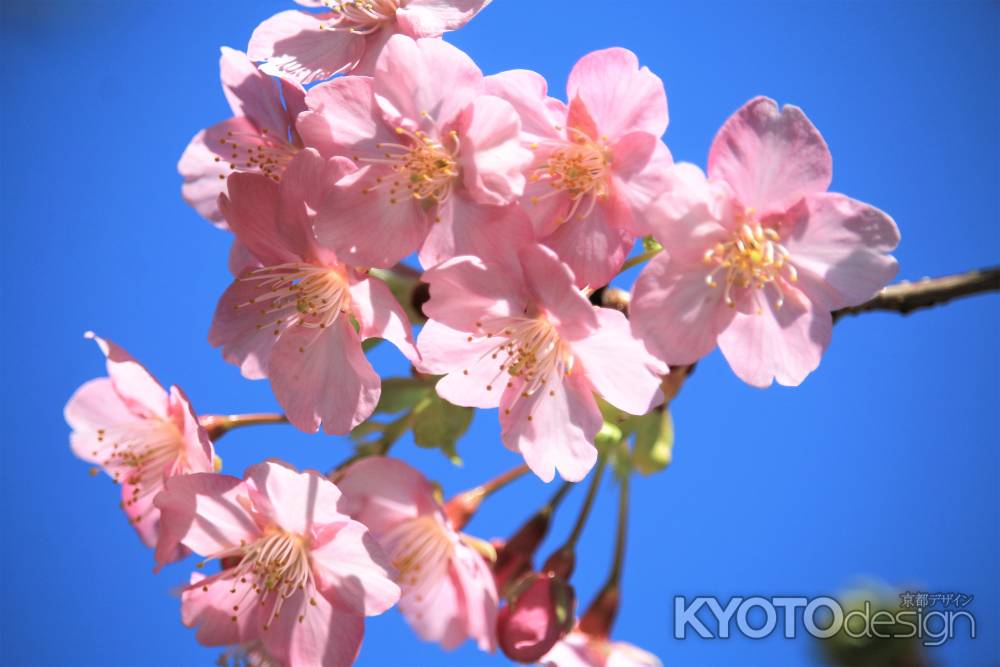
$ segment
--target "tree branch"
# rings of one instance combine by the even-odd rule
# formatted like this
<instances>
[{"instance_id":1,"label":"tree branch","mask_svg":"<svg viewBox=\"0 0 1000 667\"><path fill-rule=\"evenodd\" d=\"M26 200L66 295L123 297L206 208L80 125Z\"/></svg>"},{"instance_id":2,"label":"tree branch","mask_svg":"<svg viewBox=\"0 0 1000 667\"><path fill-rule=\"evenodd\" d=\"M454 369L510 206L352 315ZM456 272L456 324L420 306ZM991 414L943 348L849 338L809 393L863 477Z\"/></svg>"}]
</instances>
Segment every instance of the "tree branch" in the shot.
<instances>
[{"instance_id":1,"label":"tree branch","mask_svg":"<svg viewBox=\"0 0 1000 667\"><path fill-rule=\"evenodd\" d=\"M1000 290L1000 265L960 274L952 275L932 279L926 278L914 283L904 282L886 287L870 300L857 306L841 309L833 313L834 322L845 316L872 311L886 311L897 312L904 315L914 311L944 304L955 299L977 294Z\"/></svg>"}]
</instances>

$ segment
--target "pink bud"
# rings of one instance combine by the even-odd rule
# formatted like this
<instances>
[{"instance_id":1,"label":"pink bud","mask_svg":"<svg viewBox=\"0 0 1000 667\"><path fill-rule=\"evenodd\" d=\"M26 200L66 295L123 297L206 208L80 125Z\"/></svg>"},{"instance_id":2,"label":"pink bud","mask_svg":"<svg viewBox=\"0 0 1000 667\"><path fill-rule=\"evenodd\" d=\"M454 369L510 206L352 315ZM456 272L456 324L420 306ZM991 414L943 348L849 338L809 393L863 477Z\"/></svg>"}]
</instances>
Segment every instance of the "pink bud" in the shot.
<instances>
[{"instance_id":1,"label":"pink bud","mask_svg":"<svg viewBox=\"0 0 1000 667\"><path fill-rule=\"evenodd\" d=\"M521 663L534 663L548 653L555 644L572 629L575 617L575 594L571 585L563 578L550 574L530 573L516 583L508 604L500 611L497 628L498 642L501 649L508 658Z\"/></svg>"}]
</instances>

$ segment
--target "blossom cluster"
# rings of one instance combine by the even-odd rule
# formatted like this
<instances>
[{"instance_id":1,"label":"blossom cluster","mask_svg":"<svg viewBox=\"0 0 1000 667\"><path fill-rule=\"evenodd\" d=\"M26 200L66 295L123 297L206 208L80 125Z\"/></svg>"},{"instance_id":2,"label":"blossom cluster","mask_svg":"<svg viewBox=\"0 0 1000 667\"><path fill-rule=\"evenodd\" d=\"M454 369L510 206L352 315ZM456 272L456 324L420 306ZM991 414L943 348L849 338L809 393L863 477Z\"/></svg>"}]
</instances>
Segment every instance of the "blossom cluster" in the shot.
<instances>
[{"instance_id":1,"label":"blossom cluster","mask_svg":"<svg viewBox=\"0 0 1000 667\"><path fill-rule=\"evenodd\" d=\"M665 401L662 387L671 367L691 365L718 347L737 376L753 386L798 385L816 368L831 338L832 311L865 301L895 276L898 229L886 213L829 190L833 165L824 139L800 109L760 97L749 101L723 124L709 150L707 169L674 161L663 139L669 121L664 83L625 48L609 48L584 55L568 75L564 100L551 96L542 75L523 69L484 75L469 56L440 38L473 18L490 0L297 0L306 8L281 12L258 25L245 52L223 47L219 73L233 116L196 134L180 159L184 197L199 214L234 237L228 264L234 280L219 298L208 341L249 380L267 379L289 422L303 431L346 435L370 418L379 403L382 380L365 356L366 339L390 341L422 377L436 377L437 397L455 406L499 410L500 438L542 480L580 481L595 467L603 401L626 414L645 415ZM95 337L107 359L107 376L84 384L65 408L75 454L101 467L122 486L122 508L161 568L193 552L221 565L215 574L194 573L181 598L181 618L206 645L232 646L254 664L349 666L360 650L365 618L397 605L420 637L451 649L470 638L482 649L558 667L656 665L655 657L568 622L551 631L551 576L500 610L503 582L494 545L467 534L424 475L397 459L367 456L327 476L271 460L253 466L240 478L221 473L213 448L212 418L198 418L180 388L164 389L143 366L110 341ZM414 257L428 291L415 339L411 314L383 278ZM628 310L602 307L596 297L627 267L638 243L649 260L632 286Z\"/></svg>"}]
</instances>

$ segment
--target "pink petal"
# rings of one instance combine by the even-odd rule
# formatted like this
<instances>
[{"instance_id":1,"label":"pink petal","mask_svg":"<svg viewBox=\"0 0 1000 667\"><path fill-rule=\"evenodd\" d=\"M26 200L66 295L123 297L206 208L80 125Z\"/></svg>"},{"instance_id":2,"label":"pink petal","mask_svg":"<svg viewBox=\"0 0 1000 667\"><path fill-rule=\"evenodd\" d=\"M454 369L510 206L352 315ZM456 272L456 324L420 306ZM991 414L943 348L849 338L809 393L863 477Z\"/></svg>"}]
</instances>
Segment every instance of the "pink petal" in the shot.
<instances>
[{"instance_id":1,"label":"pink petal","mask_svg":"<svg viewBox=\"0 0 1000 667\"><path fill-rule=\"evenodd\" d=\"M289 128L288 116L282 103L278 81L260 72L256 65L242 52L226 47L222 47L220 61L220 74L224 93L234 116L247 118L259 129L265 128L276 137L283 138L287 136Z\"/></svg>"},{"instance_id":2,"label":"pink petal","mask_svg":"<svg viewBox=\"0 0 1000 667\"><path fill-rule=\"evenodd\" d=\"M321 243L335 252L342 260L355 266L378 267L390 267L417 249L425 238L431 223L421 206L406 193L394 193L391 183L394 173L386 168L365 167L347 176L331 191L317 215L314 232ZM386 183L376 188L378 178L386 178Z\"/></svg>"},{"instance_id":3,"label":"pink petal","mask_svg":"<svg viewBox=\"0 0 1000 667\"><path fill-rule=\"evenodd\" d=\"M493 206L477 203L461 194L453 194L438 210L438 216L420 250L419 257L421 265L429 268L460 255L476 256L484 261L502 266L507 273L519 273L517 253L520 248L534 240L531 223L519 205Z\"/></svg>"},{"instance_id":4,"label":"pink petal","mask_svg":"<svg viewBox=\"0 0 1000 667\"><path fill-rule=\"evenodd\" d=\"M725 184L709 182L697 166L687 163L679 163L670 168L665 191L656 198L646 210L645 225L665 248L665 252L675 259L678 267L703 263L704 254L717 243L728 240L728 226L734 218L732 211L734 205L729 188Z\"/></svg>"},{"instance_id":5,"label":"pink petal","mask_svg":"<svg viewBox=\"0 0 1000 667\"><path fill-rule=\"evenodd\" d=\"M508 448L521 452L532 471L544 482L552 481L556 469L565 481L581 481L597 461L597 451L592 442L604 422L588 384L580 373L567 375L563 382L549 385L524 398L519 382L505 392L500 406L501 412L502 440Z\"/></svg>"},{"instance_id":6,"label":"pink petal","mask_svg":"<svg viewBox=\"0 0 1000 667\"><path fill-rule=\"evenodd\" d=\"M379 338L388 340L394 345L411 361L417 360L419 356L414 345L411 328L406 313L383 281L375 278L367 278L350 285L350 291L354 314L358 321L362 339Z\"/></svg>"},{"instance_id":7,"label":"pink petal","mask_svg":"<svg viewBox=\"0 0 1000 667\"><path fill-rule=\"evenodd\" d=\"M444 32L454 30L464 25L492 1L490 0L411 0L396 11L396 18L402 30L412 37L440 37Z\"/></svg>"},{"instance_id":8,"label":"pink petal","mask_svg":"<svg viewBox=\"0 0 1000 667\"><path fill-rule=\"evenodd\" d=\"M165 390L147 370L126 351L109 340L101 338L88 331L84 336L94 340L105 355L107 371L116 392L133 413L140 415L153 415L163 418L167 416L168 396Z\"/></svg>"},{"instance_id":9,"label":"pink petal","mask_svg":"<svg viewBox=\"0 0 1000 667\"><path fill-rule=\"evenodd\" d=\"M860 304L873 296L894 278L898 270L898 262L889 254L897 245L900 239L898 227L890 217L878 209L840 194L825 193L807 197L804 202L790 211L782 227L782 240L803 282L817 286L807 292L811 298L821 300L829 310Z\"/></svg>"},{"instance_id":10,"label":"pink petal","mask_svg":"<svg viewBox=\"0 0 1000 667\"><path fill-rule=\"evenodd\" d=\"M737 376L753 386L768 387L775 378L780 385L797 386L817 367L830 339L832 328L832 319L829 312L818 308L793 288L786 288L784 304L778 309L770 289L765 290L766 297L759 296L759 292L754 292L755 299L762 312L735 312L731 322L718 338L719 347Z\"/></svg>"},{"instance_id":11,"label":"pink petal","mask_svg":"<svg viewBox=\"0 0 1000 667\"><path fill-rule=\"evenodd\" d=\"M299 472L290 466L275 459L249 467L245 474L246 484L255 512L264 517L273 525L286 531L306 535L322 527L344 522L348 518L336 509L341 497L341 491L325 477L314 471Z\"/></svg>"},{"instance_id":12,"label":"pink petal","mask_svg":"<svg viewBox=\"0 0 1000 667\"><path fill-rule=\"evenodd\" d=\"M452 650L466 640L467 636L464 620L464 600L451 575L447 568L447 560L440 560L445 567L424 573L425 583L419 589L419 594L412 591L405 592L398 607L418 636L425 641L438 643L447 650Z\"/></svg>"},{"instance_id":13,"label":"pink petal","mask_svg":"<svg viewBox=\"0 0 1000 667\"><path fill-rule=\"evenodd\" d=\"M280 185L267 176L253 173L233 173L227 181L229 194L220 196L219 207L237 238L262 265L276 265L299 260L301 257L285 235L280 216Z\"/></svg>"},{"instance_id":14,"label":"pink petal","mask_svg":"<svg viewBox=\"0 0 1000 667\"><path fill-rule=\"evenodd\" d=\"M654 359L643 344L632 336L628 319L621 312L605 308L599 308L595 310L599 324L598 328L588 335L571 343L573 353L582 366L582 370L588 381L601 396L613 405L626 412L637 415L645 414L664 399L660 390L661 376L667 373L666 365Z\"/></svg>"},{"instance_id":15,"label":"pink petal","mask_svg":"<svg viewBox=\"0 0 1000 667\"><path fill-rule=\"evenodd\" d=\"M692 364L715 348L718 333L727 325L734 312L722 300L723 292L721 287L711 288L706 284L707 267L697 265L693 266L678 262L664 252L649 262L633 285L629 314L633 332L659 358L672 365Z\"/></svg>"},{"instance_id":16,"label":"pink petal","mask_svg":"<svg viewBox=\"0 0 1000 667\"><path fill-rule=\"evenodd\" d=\"M181 593L181 616L183 624L188 627L197 627L196 638L201 645L212 646L237 645L256 638L264 621L260 616L260 604L251 604L239 614L234 614L232 610L234 594L231 593L232 583L228 578L228 573L222 572L206 578L198 573L192 573L189 586Z\"/></svg>"},{"instance_id":17,"label":"pink petal","mask_svg":"<svg viewBox=\"0 0 1000 667\"><path fill-rule=\"evenodd\" d=\"M169 399L171 416L181 435L184 447L184 453L181 468L184 474L214 471L214 449L206 431L201 425L197 416L189 400L182 390L176 386L171 386Z\"/></svg>"},{"instance_id":18,"label":"pink petal","mask_svg":"<svg viewBox=\"0 0 1000 667\"><path fill-rule=\"evenodd\" d=\"M523 193L526 181L523 171L533 160L533 152L521 146L521 122L513 106L501 98L488 95L482 95L473 100L464 110L459 120L459 133L461 141L460 164L462 169L464 186L472 199L481 204L499 206L511 203Z\"/></svg>"},{"instance_id":19,"label":"pink petal","mask_svg":"<svg viewBox=\"0 0 1000 667\"><path fill-rule=\"evenodd\" d=\"M527 286L538 305L543 307L548 318L553 321L564 335L590 330L597 327L598 323L593 306L574 284L573 272L550 248L534 243L522 249L520 256Z\"/></svg>"},{"instance_id":20,"label":"pink petal","mask_svg":"<svg viewBox=\"0 0 1000 667\"><path fill-rule=\"evenodd\" d=\"M260 263L245 246L238 239L234 238L231 245L227 263L230 273L234 276L238 276L249 269L260 268Z\"/></svg>"},{"instance_id":21,"label":"pink petal","mask_svg":"<svg viewBox=\"0 0 1000 667\"><path fill-rule=\"evenodd\" d=\"M300 116L297 123L297 129L305 144L318 150L323 156L344 155L377 155L381 153L376 146L380 143L396 141L395 136L386 127L374 102L371 77L352 76L338 78L311 88L306 95L305 101L309 109Z\"/></svg>"},{"instance_id":22,"label":"pink petal","mask_svg":"<svg viewBox=\"0 0 1000 667\"><path fill-rule=\"evenodd\" d=\"M107 457L101 452L110 445L97 431L113 426L145 421L144 418L131 412L127 404L119 397L110 378L103 377L88 381L76 390L64 408L64 417L74 432L70 435L71 449L76 456L88 462L102 463Z\"/></svg>"},{"instance_id":23,"label":"pink petal","mask_svg":"<svg viewBox=\"0 0 1000 667\"><path fill-rule=\"evenodd\" d=\"M598 201L588 216L575 215L572 219L560 224L553 233L543 238L542 242L551 249L572 269L576 285L594 289L604 286L617 274L634 244L634 238L628 231L617 226L622 221L630 221L631 215L624 201L613 193L606 201Z\"/></svg>"},{"instance_id":24,"label":"pink petal","mask_svg":"<svg viewBox=\"0 0 1000 667\"><path fill-rule=\"evenodd\" d=\"M457 119L459 113L481 93L483 88L482 73L467 54L439 39L421 39L417 41L404 35L395 35L387 43L380 56L375 70L374 91L376 101L390 123L397 125L405 121L411 130L420 129L435 138Z\"/></svg>"},{"instance_id":25,"label":"pink petal","mask_svg":"<svg viewBox=\"0 0 1000 667\"><path fill-rule=\"evenodd\" d=\"M627 221L613 223L613 226L624 228L636 235L644 235L652 233L648 221L648 211L654 200L670 186L670 176L673 160L670 152L662 141L652 139L652 151L648 154L643 150L633 150L633 147L644 147L649 143L651 135L640 133L632 133L624 137L612 150L616 161L613 179L613 190L627 205L630 214ZM616 163L620 155L623 155L624 164Z\"/></svg>"},{"instance_id":26,"label":"pink petal","mask_svg":"<svg viewBox=\"0 0 1000 667\"><path fill-rule=\"evenodd\" d=\"M400 587L390 578L393 569L382 549L363 524L354 521L348 521L338 528L333 538L311 552L314 570L319 578L319 589L339 607L354 614L371 616L381 614L396 604L400 596Z\"/></svg>"},{"instance_id":27,"label":"pink petal","mask_svg":"<svg viewBox=\"0 0 1000 667\"><path fill-rule=\"evenodd\" d=\"M221 347L224 360L239 366L243 376L249 379L262 379L268 376L268 366L272 350L277 339L272 328L276 321L283 320L296 314L295 302L288 302L279 310L272 310L272 300L264 298L268 290L261 281L253 279L253 271L248 271L236 279L223 294L216 308L208 338L209 343L214 347Z\"/></svg>"},{"instance_id":28,"label":"pink petal","mask_svg":"<svg viewBox=\"0 0 1000 667\"><path fill-rule=\"evenodd\" d=\"M497 407L503 390L509 380L507 373L500 370L501 360L492 357L498 341L482 336L474 338L466 333L452 329L434 320L430 320L423 326L417 343L422 356L421 369L428 373L445 375L436 385L437 394L454 405L487 409Z\"/></svg>"},{"instance_id":29,"label":"pink petal","mask_svg":"<svg viewBox=\"0 0 1000 667\"><path fill-rule=\"evenodd\" d=\"M453 575L456 586L462 591L464 599L465 633L476 642L480 650L493 652L496 647L496 624L499 601L494 578L489 566L479 553L460 541L455 548L452 558Z\"/></svg>"},{"instance_id":30,"label":"pink petal","mask_svg":"<svg viewBox=\"0 0 1000 667\"><path fill-rule=\"evenodd\" d=\"M832 160L826 144L821 135L799 108L787 104L779 113L775 101L760 96L750 101L728 119L715 137L708 158L709 178L727 181L744 206L753 208L760 217L773 212L783 212L806 195L823 192L829 187L832 175Z\"/></svg>"},{"instance_id":31,"label":"pink petal","mask_svg":"<svg viewBox=\"0 0 1000 667\"><path fill-rule=\"evenodd\" d=\"M563 135L556 127L564 126L566 121L566 108L562 103L548 96L547 83L542 75L529 70L511 70L485 77L485 89L488 94L497 96L511 103L521 119L523 137L526 142L539 142L545 140L561 140Z\"/></svg>"},{"instance_id":32,"label":"pink petal","mask_svg":"<svg viewBox=\"0 0 1000 667\"><path fill-rule=\"evenodd\" d=\"M426 316L450 327L464 331L477 331L476 323L486 320L520 314L527 304L528 295L522 286L522 276L513 275L498 264L487 264L477 257L459 256L426 271L421 279L430 285L430 300L421 307Z\"/></svg>"},{"instance_id":33,"label":"pink petal","mask_svg":"<svg viewBox=\"0 0 1000 667\"><path fill-rule=\"evenodd\" d=\"M248 495L248 489L242 480L230 476L210 473L198 473L171 477L166 480L165 490L155 498L154 504L160 511L160 536L155 555L157 563L161 566L170 561L178 543L203 556L213 556L253 541L260 533L253 518L238 499Z\"/></svg>"},{"instance_id":34,"label":"pink petal","mask_svg":"<svg viewBox=\"0 0 1000 667\"><path fill-rule=\"evenodd\" d=\"M317 245L312 226L315 215L327 195L342 178L355 170L354 164L345 158L335 157L327 161L314 149L308 148L299 152L289 164L282 176L279 190L280 198L278 228L284 245L296 255L305 259L322 263L335 263L336 259ZM234 229L240 237L239 231Z\"/></svg>"},{"instance_id":35,"label":"pink petal","mask_svg":"<svg viewBox=\"0 0 1000 667\"><path fill-rule=\"evenodd\" d=\"M357 658L364 632L364 616L343 611L330 603L323 595L317 595L310 591L299 590L283 602L280 615L273 620L270 628L259 635L268 653L286 667L349 667ZM267 618L266 608L261 610L261 617Z\"/></svg>"},{"instance_id":36,"label":"pink petal","mask_svg":"<svg viewBox=\"0 0 1000 667\"><path fill-rule=\"evenodd\" d=\"M620 48L613 48L590 53L579 60L570 73L567 86L568 99L572 101L578 98L584 103L591 118L596 122L599 133L615 140L629 132L641 131L660 137L666 129L668 122L667 100L662 81L645 67L639 68L637 57L630 51Z\"/></svg>"},{"instance_id":37,"label":"pink petal","mask_svg":"<svg viewBox=\"0 0 1000 667\"><path fill-rule=\"evenodd\" d=\"M272 351L269 368L272 390L293 425L306 432L315 432L321 424L327 434L346 434L372 414L380 395L380 379L362 352L361 342L349 319L342 316L326 328L301 326L288 329L279 338Z\"/></svg>"},{"instance_id":38,"label":"pink petal","mask_svg":"<svg viewBox=\"0 0 1000 667\"><path fill-rule=\"evenodd\" d=\"M438 512L439 508L434 498L434 488L420 472L401 460L394 458L371 456L357 461L341 473L336 482L343 495L338 509L365 525L377 535L384 535L404 521L426 514Z\"/></svg>"},{"instance_id":39,"label":"pink petal","mask_svg":"<svg viewBox=\"0 0 1000 667\"><path fill-rule=\"evenodd\" d=\"M303 11L290 10L278 13L261 23L253 32L247 50L250 60L266 62L261 69L270 74L290 77L303 85L329 78L352 68L361 57L364 49L364 39L349 32L320 29L332 14L318 15Z\"/></svg>"},{"instance_id":40,"label":"pink petal","mask_svg":"<svg viewBox=\"0 0 1000 667\"><path fill-rule=\"evenodd\" d=\"M182 155L177 166L178 171L184 180L181 189L182 198L203 217L211 221L219 228L229 229L218 206L219 195L226 192L226 177L233 171L231 160L231 147L220 143L227 138L230 131L248 135L257 133L257 129L247 118L232 118L197 133L191 140Z\"/></svg>"}]
</instances>

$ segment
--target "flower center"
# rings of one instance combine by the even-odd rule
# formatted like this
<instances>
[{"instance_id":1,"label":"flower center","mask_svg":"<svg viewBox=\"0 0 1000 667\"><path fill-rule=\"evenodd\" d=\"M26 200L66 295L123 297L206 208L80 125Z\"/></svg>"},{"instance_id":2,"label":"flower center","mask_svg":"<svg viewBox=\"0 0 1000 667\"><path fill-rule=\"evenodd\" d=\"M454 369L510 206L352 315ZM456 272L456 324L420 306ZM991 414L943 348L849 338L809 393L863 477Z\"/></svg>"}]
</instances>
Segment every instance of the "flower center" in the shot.
<instances>
[{"instance_id":1,"label":"flower center","mask_svg":"<svg viewBox=\"0 0 1000 667\"><path fill-rule=\"evenodd\" d=\"M129 485L132 494L123 501L123 508L127 511L132 522L137 523L145 517L145 513L136 515L128 509L147 495L160 492L164 478L178 473L186 464L182 437L175 424L168 420L151 418L139 424L132 424L123 428L103 428L96 430L98 443L110 443L110 447L106 447L103 465L116 483ZM99 451L93 451L95 457Z\"/></svg>"},{"instance_id":2,"label":"flower center","mask_svg":"<svg viewBox=\"0 0 1000 667\"><path fill-rule=\"evenodd\" d=\"M394 175L388 177L382 176L377 177L374 185L364 190L365 195L385 185L389 185L390 204L397 204L400 196L433 204L443 203L450 197L458 171L458 154L460 143L457 132L453 131L447 134L451 145L446 146L420 130L411 131L401 127L395 130L405 143L379 143L378 148L386 152L379 158L360 158L362 162L389 166Z\"/></svg>"},{"instance_id":3,"label":"flower center","mask_svg":"<svg viewBox=\"0 0 1000 667\"><path fill-rule=\"evenodd\" d=\"M795 267L789 263L789 253L780 242L780 234L774 229L752 219L752 211L747 211L745 219L733 233L730 241L717 244L704 253L704 262L714 268L706 277L706 284L713 288L717 287L716 275L725 271L724 299L729 306L735 307L733 289L763 289L770 285L777 293L776 307L780 308L784 300L781 281L797 282L797 273ZM758 315L763 310L758 306Z\"/></svg>"},{"instance_id":4,"label":"flower center","mask_svg":"<svg viewBox=\"0 0 1000 667\"><path fill-rule=\"evenodd\" d=\"M338 267L326 267L303 263L289 263L282 265L259 268L240 278L243 281L259 283L260 294L243 303L237 304L235 308L259 307L261 320L257 325L258 330L272 326L275 337L289 327L295 325L316 328L325 328L333 324L341 315L349 312L351 303L348 283L342 269Z\"/></svg>"},{"instance_id":5,"label":"flower center","mask_svg":"<svg viewBox=\"0 0 1000 667\"><path fill-rule=\"evenodd\" d=\"M251 172L258 171L278 182L287 164L298 154L299 149L283 139L276 137L265 128L258 133L227 131L227 137L219 139L226 151L231 150L229 165L232 171ZM214 162L222 162L227 158L216 156ZM219 179L225 180L226 175L220 174Z\"/></svg>"},{"instance_id":6,"label":"flower center","mask_svg":"<svg viewBox=\"0 0 1000 667\"><path fill-rule=\"evenodd\" d=\"M327 23L320 26L321 30L345 31L360 35L369 35L380 29L383 24L395 20L396 11L400 4L399 0L325 0L324 4L328 6L334 14L333 18Z\"/></svg>"},{"instance_id":7,"label":"flower center","mask_svg":"<svg viewBox=\"0 0 1000 667\"><path fill-rule=\"evenodd\" d=\"M500 342L486 353L491 359L499 361L497 373L485 388L490 391L504 372L512 378L507 384L508 388L513 386L513 377L522 380L521 394L514 400L530 397L543 388L551 380L558 383L573 370L573 357L569 347L562 341L556 328L543 314L536 317L512 318L494 324L495 332L485 330L480 322L476 324L486 338L500 337ZM554 395L554 390L550 389L548 395ZM475 339L469 336L469 343ZM510 414L510 407L505 411Z\"/></svg>"},{"instance_id":8,"label":"flower center","mask_svg":"<svg viewBox=\"0 0 1000 667\"><path fill-rule=\"evenodd\" d=\"M219 579L232 582L230 593L235 594L242 588L242 596L234 600L232 611L237 614L246 607L247 598L254 598L259 605L273 603L270 613L263 626L265 631L279 614L284 601L300 590L309 595L316 589L311 564L308 541L301 535L273 528L250 545L245 544L217 555L221 559L240 559ZM238 616L233 614L230 621L237 622ZM298 621L304 621L304 614L300 614ZM207 591L209 584L204 584L202 590ZM310 598L310 605L316 603Z\"/></svg>"},{"instance_id":9,"label":"flower center","mask_svg":"<svg viewBox=\"0 0 1000 667\"><path fill-rule=\"evenodd\" d=\"M532 197L533 205L544 199L563 192L569 195L572 203L569 211L564 217L557 220L557 224L570 220L579 210L582 202L587 201L584 211L579 214L581 219L589 215L598 200L606 198L609 192L612 157L610 149L605 139L596 142L579 130L569 128L575 137L572 142L550 154L546 162L534 170L530 177L533 182L546 181L553 191L540 197Z\"/></svg>"},{"instance_id":10,"label":"flower center","mask_svg":"<svg viewBox=\"0 0 1000 667\"><path fill-rule=\"evenodd\" d=\"M422 515L401 523L390 531L383 541L383 545L390 555L393 565L399 572L400 582L412 587L418 585L429 571L433 573L439 567L450 559L453 551L453 542L445 526L434 515Z\"/></svg>"}]
</instances>

